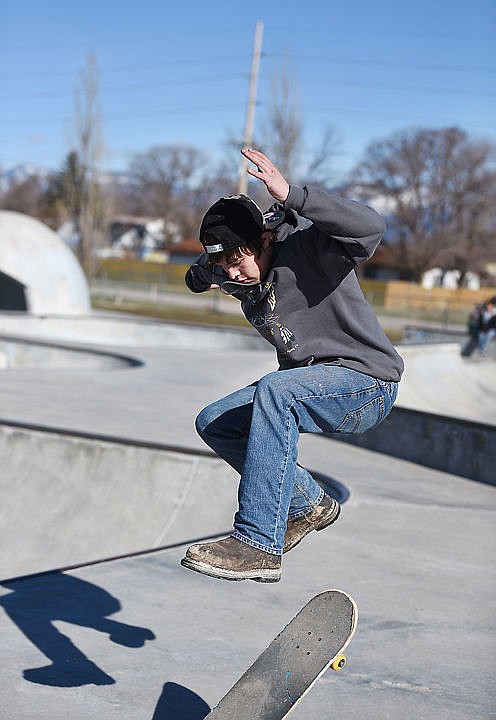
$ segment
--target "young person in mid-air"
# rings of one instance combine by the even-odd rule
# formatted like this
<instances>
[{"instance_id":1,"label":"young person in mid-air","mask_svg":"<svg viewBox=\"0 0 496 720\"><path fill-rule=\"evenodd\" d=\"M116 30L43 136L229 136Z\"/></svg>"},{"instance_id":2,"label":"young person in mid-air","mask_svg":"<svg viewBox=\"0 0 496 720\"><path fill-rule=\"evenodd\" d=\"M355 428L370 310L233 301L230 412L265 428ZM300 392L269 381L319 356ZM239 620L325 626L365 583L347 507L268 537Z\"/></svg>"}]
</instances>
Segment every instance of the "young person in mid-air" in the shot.
<instances>
[{"instance_id":1,"label":"young person in mid-air","mask_svg":"<svg viewBox=\"0 0 496 720\"><path fill-rule=\"evenodd\" d=\"M203 409L196 420L197 431L206 443L240 474L238 507L231 536L219 541L190 546L181 565L216 578L273 582L280 580L282 555L296 546L310 531L323 529L337 520L341 508L297 461L299 433L361 433L379 424L392 409L404 363L380 327L377 319L362 293L354 271L357 264L370 258L385 232L384 220L369 207L328 193L316 187L290 185L267 156L259 151L246 149L241 152L254 164L247 172L264 183L276 202L266 214L244 194L220 199L208 209L201 224L200 239L206 251L188 270L185 283L195 293L219 286L239 299L246 318L276 349L279 368L253 384L236 391ZM228 368L220 367L211 372L228 372Z\"/></svg>"}]
</instances>

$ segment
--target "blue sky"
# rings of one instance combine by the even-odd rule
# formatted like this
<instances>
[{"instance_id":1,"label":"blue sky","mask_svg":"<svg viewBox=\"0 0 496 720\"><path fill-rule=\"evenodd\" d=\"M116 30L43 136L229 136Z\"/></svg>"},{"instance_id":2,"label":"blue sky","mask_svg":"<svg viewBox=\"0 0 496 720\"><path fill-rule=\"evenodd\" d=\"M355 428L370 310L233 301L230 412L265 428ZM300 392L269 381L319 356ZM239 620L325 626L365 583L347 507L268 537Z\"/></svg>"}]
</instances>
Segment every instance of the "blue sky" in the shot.
<instances>
[{"instance_id":1,"label":"blue sky","mask_svg":"<svg viewBox=\"0 0 496 720\"><path fill-rule=\"evenodd\" d=\"M2 0L0 12L0 167L8 168L24 162L51 168L60 167L70 147L76 81L89 53L94 53L99 67L101 108L105 146L104 166L109 169L125 170L132 156L158 144L188 143L202 149L213 161L222 155L227 136L243 136L255 28L257 20L263 22L264 28L255 120L255 133L269 104L272 78L285 66L293 79L293 88L305 125L305 149L309 152L327 125L340 137L337 171L344 173L360 159L368 143L406 128L459 126L473 137L496 141L496 5L495 0L402 0L308 0L299 2L271 0L236 3L220 0L143 0L139 2L105 0L76 3L69 0Z\"/></svg>"}]
</instances>

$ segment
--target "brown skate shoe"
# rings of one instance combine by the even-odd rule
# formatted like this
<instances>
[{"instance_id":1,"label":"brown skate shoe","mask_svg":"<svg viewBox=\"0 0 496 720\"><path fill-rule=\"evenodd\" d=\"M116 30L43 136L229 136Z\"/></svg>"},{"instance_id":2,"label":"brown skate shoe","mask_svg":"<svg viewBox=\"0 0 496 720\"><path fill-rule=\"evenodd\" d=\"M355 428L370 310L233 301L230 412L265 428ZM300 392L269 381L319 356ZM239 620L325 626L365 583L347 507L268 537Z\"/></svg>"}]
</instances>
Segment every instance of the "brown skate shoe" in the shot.
<instances>
[{"instance_id":1,"label":"brown skate shoe","mask_svg":"<svg viewBox=\"0 0 496 720\"><path fill-rule=\"evenodd\" d=\"M281 557L262 551L232 537L228 537L222 540L210 543L200 544L190 546L181 562L184 567L213 577L234 581L248 579L260 582L276 582L280 580L281 574Z\"/></svg>"},{"instance_id":2,"label":"brown skate shoe","mask_svg":"<svg viewBox=\"0 0 496 720\"><path fill-rule=\"evenodd\" d=\"M311 511L303 516L292 520L288 520L286 529L283 552L285 553L294 548L307 534L313 530L322 530L337 520L339 516L341 508L338 502L325 493L320 503Z\"/></svg>"}]
</instances>

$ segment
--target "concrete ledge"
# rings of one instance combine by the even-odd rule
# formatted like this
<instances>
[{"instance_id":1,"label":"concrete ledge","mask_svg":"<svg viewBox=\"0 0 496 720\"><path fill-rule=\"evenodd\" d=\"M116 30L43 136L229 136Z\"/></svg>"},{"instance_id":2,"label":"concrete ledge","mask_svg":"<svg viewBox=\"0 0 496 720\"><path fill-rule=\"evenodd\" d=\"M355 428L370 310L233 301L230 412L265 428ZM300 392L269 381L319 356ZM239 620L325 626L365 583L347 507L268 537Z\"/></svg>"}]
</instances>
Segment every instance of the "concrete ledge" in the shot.
<instances>
[{"instance_id":1,"label":"concrete ledge","mask_svg":"<svg viewBox=\"0 0 496 720\"><path fill-rule=\"evenodd\" d=\"M140 555L227 534L231 531L233 516L237 508L238 474L209 450L199 450L87 433L81 434L38 426L0 421L0 454L2 458L0 522L0 580L58 570L65 570L134 555ZM343 504L349 495L346 487L320 473L314 473L316 480Z\"/></svg>"},{"instance_id":2,"label":"concrete ledge","mask_svg":"<svg viewBox=\"0 0 496 720\"><path fill-rule=\"evenodd\" d=\"M240 328L209 326L156 320L137 316L97 313L74 317L67 317L55 315L41 316L17 313L0 312L0 333L14 337L40 341L45 340L109 346L134 346L156 348L170 348L186 350L267 350L267 343L258 333L254 333L250 328Z\"/></svg>"},{"instance_id":3,"label":"concrete ledge","mask_svg":"<svg viewBox=\"0 0 496 720\"><path fill-rule=\"evenodd\" d=\"M394 407L390 415L381 425L361 435L349 436L334 434L330 437L367 449L378 451L392 456L491 485L496 485L496 426L398 407Z\"/></svg>"},{"instance_id":4,"label":"concrete ledge","mask_svg":"<svg viewBox=\"0 0 496 720\"><path fill-rule=\"evenodd\" d=\"M118 353L112 353L96 348L83 347L66 343L59 343L13 337L0 334L0 369L25 368L79 368L104 370L126 367L137 367L143 364L139 359Z\"/></svg>"},{"instance_id":5,"label":"concrete ledge","mask_svg":"<svg viewBox=\"0 0 496 720\"><path fill-rule=\"evenodd\" d=\"M228 532L232 524L236 498L236 473L221 460L203 455L86 438L2 425L0 429L0 454L2 458L0 524L0 579L72 566L102 559ZM215 496L215 504L207 501Z\"/></svg>"}]
</instances>

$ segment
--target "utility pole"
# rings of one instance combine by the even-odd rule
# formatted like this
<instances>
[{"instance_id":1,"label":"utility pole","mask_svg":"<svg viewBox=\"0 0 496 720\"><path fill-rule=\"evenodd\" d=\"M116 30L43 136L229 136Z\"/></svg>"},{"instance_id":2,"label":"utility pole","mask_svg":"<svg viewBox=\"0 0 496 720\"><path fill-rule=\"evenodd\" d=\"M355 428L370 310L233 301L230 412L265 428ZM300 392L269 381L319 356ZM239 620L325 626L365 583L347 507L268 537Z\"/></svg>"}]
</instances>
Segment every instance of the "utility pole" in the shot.
<instances>
[{"instance_id":1,"label":"utility pole","mask_svg":"<svg viewBox=\"0 0 496 720\"><path fill-rule=\"evenodd\" d=\"M256 24L252 64L250 79L249 94L243 140L243 147L250 147L252 142L253 130L253 122L256 99L256 94L262 42L263 32L263 23L259 20ZM240 162L239 171L238 194L247 194L248 182L247 167L249 162L243 155Z\"/></svg>"}]
</instances>

